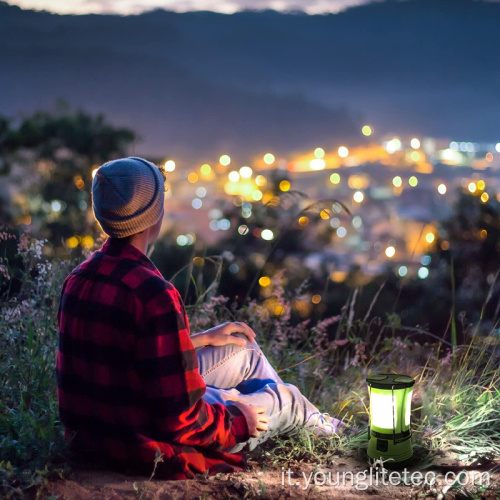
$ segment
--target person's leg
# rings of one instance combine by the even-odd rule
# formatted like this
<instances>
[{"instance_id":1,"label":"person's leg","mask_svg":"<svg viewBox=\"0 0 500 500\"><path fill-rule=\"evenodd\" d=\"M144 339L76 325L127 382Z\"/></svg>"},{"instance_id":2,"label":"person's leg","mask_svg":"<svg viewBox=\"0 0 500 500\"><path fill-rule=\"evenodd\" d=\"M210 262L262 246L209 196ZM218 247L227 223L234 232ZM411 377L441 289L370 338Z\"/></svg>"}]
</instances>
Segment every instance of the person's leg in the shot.
<instances>
[{"instance_id":1,"label":"person's leg","mask_svg":"<svg viewBox=\"0 0 500 500\"><path fill-rule=\"evenodd\" d=\"M241 346L234 344L230 344L223 346L205 346L196 350L199 366L199 371L207 386L211 386L223 389L237 388L242 393L247 394L255 392L269 383L284 383L267 359L257 343L248 341L246 346ZM240 337L247 338L242 334L236 334Z\"/></svg>"},{"instance_id":2,"label":"person's leg","mask_svg":"<svg viewBox=\"0 0 500 500\"><path fill-rule=\"evenodd\" d=\"M246 404L266 407L266 413L269 417L268 430L262 433L256 438L251 438L247 441L225 451L236 453L246 447L251 450L271 438L279 434L288 435L293 435L302 427L313 429L314 426L309 423L310 418L317 410L300 392L296 386L290 384L276 383L269 383L257 391L250 394L242 394L236 389L219 389L212 387L208 387L204 398L209 404L219 403L227 405L236 400L240 401Z\"/></svg>"},{"instance_id":3,"label":"person's leg","mask_svg":"<svg viewBox=\"0 0 500 500\"><path fill-rule=\"evenodd\" d=\"M246 346L240 346L233 344L218 347L206 346L197 350L200 372L207 386L204 398L209 403L219 402L226 405L235 400L249 404L265 406L269 417L269 430L258 438L249 440L249 446L253 448L276 434L292 434L300 426L311 429L317 434L330 434L337 431L340 422L324 415L306 398L302 395L298 388L290 384L285 384L270 364L256 342L248 342Z\"/></svg>"}]
</instances>

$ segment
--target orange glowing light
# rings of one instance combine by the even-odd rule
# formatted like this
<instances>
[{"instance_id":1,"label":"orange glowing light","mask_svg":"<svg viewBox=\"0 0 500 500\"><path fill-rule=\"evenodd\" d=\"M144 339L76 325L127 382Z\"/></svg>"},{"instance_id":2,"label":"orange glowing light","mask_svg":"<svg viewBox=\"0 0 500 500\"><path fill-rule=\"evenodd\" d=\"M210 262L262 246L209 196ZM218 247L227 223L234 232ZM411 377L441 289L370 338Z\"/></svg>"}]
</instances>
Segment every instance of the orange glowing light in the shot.
<instances>
[{"instance_id":1,"label":"orange glowing light","mask_svg":"<svg viewBox=\"0 0 500 500\"><path fill-rule=\"evenodd\" d=\"M199 177L198 176L195 172L190 172L187 178L188 182L192 183L196 183L197 182Z\"/></svg>"}]
</instances>

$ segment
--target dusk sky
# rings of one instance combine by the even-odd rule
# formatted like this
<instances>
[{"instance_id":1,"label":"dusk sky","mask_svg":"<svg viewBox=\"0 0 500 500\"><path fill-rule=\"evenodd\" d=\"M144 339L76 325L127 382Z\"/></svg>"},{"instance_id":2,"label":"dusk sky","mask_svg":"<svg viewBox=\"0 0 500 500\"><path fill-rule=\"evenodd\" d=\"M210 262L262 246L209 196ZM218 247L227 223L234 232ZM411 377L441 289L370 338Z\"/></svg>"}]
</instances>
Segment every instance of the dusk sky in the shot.
<instances>
[{"instance_id":1,"label":"dusk sky","mask_svg":"<svg viewBox=\"0 0 500 500\"><path fill-rule=\"evenodd\" d=\"M372 2L378 0L143 0L20 0L7 2L13 5L17 5L25 9L46 10L59 13L70 14L106 13L134 14L157 8L162 8L179 12L198 10L210 10L225 13L231 13L244 9L264 9L268 8L281 11L296 9L302 10L310 14L338 12L352 6Z\"/></svg>"},{"instance_id":2,"label":"dusk sky","mask_svg":"<svg viewBox=\"0 0 500 500\"><path fill-rule=\"evenodd\" d=\"M61 98L75 107L104 114L113 124L130 127L140 135L140 151L162 156L166 153L195 162L231 150L241 155L241 161L249 161L256 150L272 150L281 155L297 148L311 148L335 138L344 142L358 139L360 126L367 122L382 135L443 138L447 140L499 143L500 120L499 65L495 65L500 39L498 28L500 3L463 0L281 0L284 11L305 8L324 12L342 7L348 10L327 16L255 14L159 14L124 17L126 13L147 11L160 7L180 11L216 9L220 12L280 7L271 0L17 0L23 7L65 12L121 13L104 19L100 15L63 17L26 12L0 2L0 108L3 114L13 117L49 107Z\"/></svg>"}]
</instances>

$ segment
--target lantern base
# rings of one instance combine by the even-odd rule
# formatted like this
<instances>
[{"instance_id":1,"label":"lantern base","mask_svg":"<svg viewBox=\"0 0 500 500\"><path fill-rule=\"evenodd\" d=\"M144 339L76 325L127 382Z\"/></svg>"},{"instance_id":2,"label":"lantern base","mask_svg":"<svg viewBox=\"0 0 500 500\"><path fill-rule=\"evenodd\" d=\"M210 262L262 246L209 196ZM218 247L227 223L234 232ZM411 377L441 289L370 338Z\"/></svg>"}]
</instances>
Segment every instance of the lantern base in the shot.
<instances>
[{"instance_id":1,"label":"lantern base","mask_svg":"<svg viewBox=\"0 0 500 500\"><path fill-rule=\"evenodd\" d=\"M369 457L376 460L381 458L385 462L386 460L395 463L407 460L413 456L413 450L410 438L404 441L395 443L392 439L387 440L372 436L370 436L368 448L367 452Z\"/></svg>"}]
</instances>

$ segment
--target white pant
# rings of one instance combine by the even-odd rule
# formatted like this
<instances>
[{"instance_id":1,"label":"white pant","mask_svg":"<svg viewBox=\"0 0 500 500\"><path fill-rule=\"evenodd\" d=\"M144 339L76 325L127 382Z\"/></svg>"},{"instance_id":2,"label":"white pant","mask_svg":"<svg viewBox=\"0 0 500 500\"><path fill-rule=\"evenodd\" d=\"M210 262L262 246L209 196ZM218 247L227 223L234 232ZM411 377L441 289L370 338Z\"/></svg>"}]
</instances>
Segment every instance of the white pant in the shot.
<instances>
[{"instance_id":1,"label":"white pant","mask_svg":"<svg viewBox=\"0 0 500 500\"><path fill-rule=\"evenodd\" d=\"M227 405L236 400L249 404L263 406L267 409L266 413L269 418L268 430L260 433L258 438L250 438L247 442L239 444L227 451L234 452L240 451L246 446L250 450L277 434L284 434L291 435L297 432L300 427L308 427L311 415L319 415L319 410L303 396L296 386L284 383L272 367L255 341L247 342L246 346L231 344L219 347L205 346L197 349L200 373L207 386L204 400L211 404L220 403Z\"/></svg>"}]
</instances>

